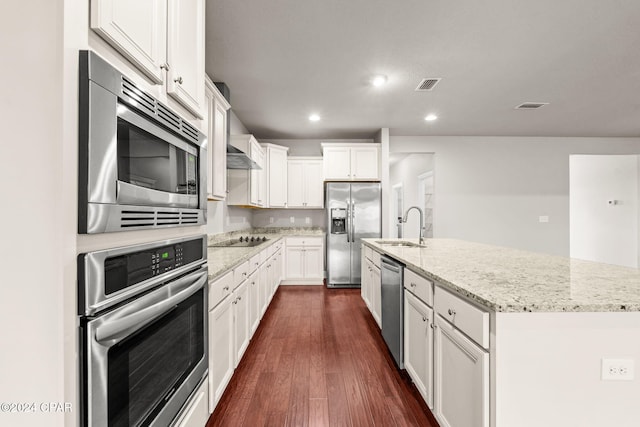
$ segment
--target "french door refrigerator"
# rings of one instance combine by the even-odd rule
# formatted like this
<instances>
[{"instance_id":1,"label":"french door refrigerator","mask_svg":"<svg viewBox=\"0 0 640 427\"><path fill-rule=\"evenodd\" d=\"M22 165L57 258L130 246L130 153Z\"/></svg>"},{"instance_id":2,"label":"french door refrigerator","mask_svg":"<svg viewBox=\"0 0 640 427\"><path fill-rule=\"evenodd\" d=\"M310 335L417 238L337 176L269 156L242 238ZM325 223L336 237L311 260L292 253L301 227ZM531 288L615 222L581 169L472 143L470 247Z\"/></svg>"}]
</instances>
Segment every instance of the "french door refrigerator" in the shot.
<instances>
[{"instance_id":1,"label":"french door refrigerator","mask_svg":"<svg viewBox=\"0 0 640 427\"><path fill-rule=\"evenodd\" d=\"M381 187L379 183L355 183L335 182L326 184L325 193L326 201L325 205L327 216L327 242L326 246L327 274L327 287L360 287L361 281L361 238L379 238L381 234Z\"/></svg>"}]
</instances>

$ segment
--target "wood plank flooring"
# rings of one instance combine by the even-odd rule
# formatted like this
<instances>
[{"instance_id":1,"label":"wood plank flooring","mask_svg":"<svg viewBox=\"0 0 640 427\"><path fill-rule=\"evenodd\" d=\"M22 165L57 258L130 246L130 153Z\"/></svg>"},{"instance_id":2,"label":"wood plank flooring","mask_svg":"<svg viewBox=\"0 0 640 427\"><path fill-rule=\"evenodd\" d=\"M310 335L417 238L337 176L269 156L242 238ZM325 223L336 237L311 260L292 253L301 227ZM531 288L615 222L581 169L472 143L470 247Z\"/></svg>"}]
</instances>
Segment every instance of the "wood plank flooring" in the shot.
<instances>
[{"instance_id":1,"label":"wood plank flooring","mask_svg":"<svg viewBox=\"0 0 640 427\"><path fill-rule=\"evenodd\" d=\"M215 411L205 427L224 426L409 426L439 427L405 372L398 372L373 319L361 298L359 289L328 289L323 286L280 286L275 296Z\"/></svg>"}]
</instances>

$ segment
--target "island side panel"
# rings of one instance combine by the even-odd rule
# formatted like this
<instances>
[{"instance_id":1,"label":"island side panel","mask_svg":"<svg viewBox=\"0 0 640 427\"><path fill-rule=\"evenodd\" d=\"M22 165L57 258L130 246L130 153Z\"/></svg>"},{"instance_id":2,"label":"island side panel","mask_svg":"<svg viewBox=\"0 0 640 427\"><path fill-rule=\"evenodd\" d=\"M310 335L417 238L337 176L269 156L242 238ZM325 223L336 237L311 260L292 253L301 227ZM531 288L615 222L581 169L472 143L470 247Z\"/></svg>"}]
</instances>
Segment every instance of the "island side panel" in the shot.
<instances>
[{"instance_id":1,"label":"island side panel","mask_svg":"<svg viewBox=\"0 0 640 427\"><path fill-rule=\"evenodd\" d=\"M636 427L640 418L640 406L638 402L640 395L640 312L610 312L594 313L576 312L554 313L499 313L495 314L495 329L492 368L492 427L538 427L543 425L548 427L599 426ZM634 360L635 376L632 381L602 381L601 376L602 358L629 359Z\"/></svg>"}]
</instances>

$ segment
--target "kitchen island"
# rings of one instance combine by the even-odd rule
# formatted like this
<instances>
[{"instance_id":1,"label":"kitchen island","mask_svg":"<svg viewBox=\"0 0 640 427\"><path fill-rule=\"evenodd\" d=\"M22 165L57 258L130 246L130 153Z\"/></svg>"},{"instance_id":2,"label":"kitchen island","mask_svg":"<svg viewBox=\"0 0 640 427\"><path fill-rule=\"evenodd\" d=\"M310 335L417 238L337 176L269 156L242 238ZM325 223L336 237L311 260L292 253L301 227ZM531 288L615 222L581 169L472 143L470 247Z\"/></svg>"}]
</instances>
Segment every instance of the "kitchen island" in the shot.
<instances>
[{"instance_id":1,"label":"kitchen island","mask_svg":"<svg viewBox=\"0 0 640 427\"><path fill-rule=\"evenodd\" d=\"M447 319L447 310L438 311L439 303L453 301L451 295L488 316L488 345L477 346L488 355L488 382L483 378L474 383L479 388L471 394L485 400L476 406L480 408L473 425L494 427L559 426L636 426L640 421L640 380L630 372L640 359L640 270L449 239L427 239L426 247L381 245L377 239L366 239L364 244L381 254L385 254L405 264L407 269L433 284L433 313L430 327L435 329L435 365L438 365L438 336L445 326L455 325L455 310L448 309L453 315ZM434 376L435 413L447 411L446 396L438 396L440 378L436 369ZM629 367L625 376L614 371L614 380L603 380L603 374L609 374L609 368L603 369L603 359L613 360L615 371L619 363ZM456 427L455 421L440 419L441 424ZM460 326L461 334L466 340L470 335Z\"/></svg>"}]
</instances>

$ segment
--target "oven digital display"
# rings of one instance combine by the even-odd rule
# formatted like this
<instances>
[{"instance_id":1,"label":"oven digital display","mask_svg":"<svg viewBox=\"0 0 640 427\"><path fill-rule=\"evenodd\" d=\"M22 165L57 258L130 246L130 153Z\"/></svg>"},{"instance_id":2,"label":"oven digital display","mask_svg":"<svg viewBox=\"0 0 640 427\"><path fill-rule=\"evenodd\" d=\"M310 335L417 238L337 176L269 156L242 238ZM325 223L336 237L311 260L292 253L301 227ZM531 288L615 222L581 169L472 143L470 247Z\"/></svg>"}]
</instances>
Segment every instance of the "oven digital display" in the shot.
<instances>
[{"instance_id":1,"label":"oven digital display","mask_svg":"<svg viewBox=\"0 0 640 427\"><path fill-rule=\"evenodd\" d=\"M203 258L203 246L201 238L164 247L107 258L104 265L105 271L105 295L108 295L149 279L153 277L170 271Z\"/></svg>"}]
</instances>

